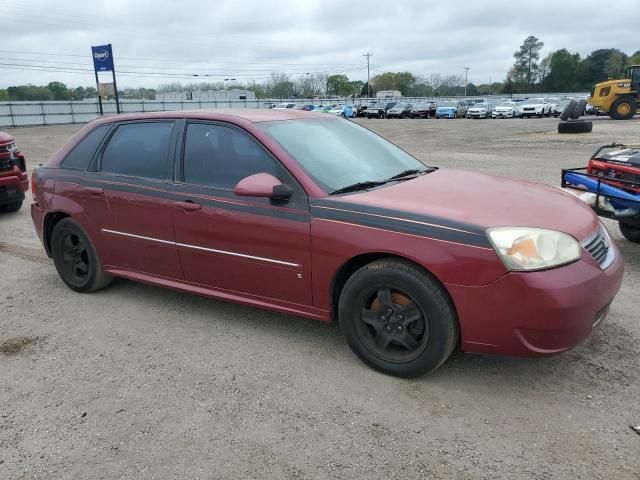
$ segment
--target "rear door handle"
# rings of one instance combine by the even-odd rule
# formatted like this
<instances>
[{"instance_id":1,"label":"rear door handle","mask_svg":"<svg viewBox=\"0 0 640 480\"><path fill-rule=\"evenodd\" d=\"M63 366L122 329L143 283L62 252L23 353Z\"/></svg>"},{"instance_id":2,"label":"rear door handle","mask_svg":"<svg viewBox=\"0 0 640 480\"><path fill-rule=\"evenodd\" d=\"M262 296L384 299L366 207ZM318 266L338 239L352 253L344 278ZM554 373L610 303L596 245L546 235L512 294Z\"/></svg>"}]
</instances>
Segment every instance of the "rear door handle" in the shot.
<instances>
[{"instance_id":1,"label":"rear door handle","mask_svg":"<svg viewBox=\"0 0 640 480\"><path fill-rule=\"evenodd\" d=\"M93 195L102 195L104 194L104 190L102 188L94 187L86 187L86 190Z\"/></svg>"},{"instance_id":2,"label":"rear door handle","mask_svg":"<svg viewBox=\"0 0 640 480\"><path fill-rule=\"evenodd\" d=\"M186 211L194 211L201 210L202 206L199 204L195 203L191 201L179 201L174 203L174 205Z\"/></svg>"}]
</instances>

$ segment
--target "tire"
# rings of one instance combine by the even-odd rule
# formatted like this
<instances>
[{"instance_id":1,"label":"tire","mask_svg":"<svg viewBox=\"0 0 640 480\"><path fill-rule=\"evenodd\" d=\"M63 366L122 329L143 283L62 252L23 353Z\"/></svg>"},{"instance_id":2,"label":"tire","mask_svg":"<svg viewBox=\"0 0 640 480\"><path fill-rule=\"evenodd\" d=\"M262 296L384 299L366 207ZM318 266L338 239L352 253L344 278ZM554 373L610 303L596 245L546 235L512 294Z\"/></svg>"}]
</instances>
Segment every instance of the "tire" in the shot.
<instances>
[{"instance_id":1,"label":"tire","mask_svg":"<svg viewBox=\"0 0 640 480\"><path fill-rule=\"evenodd\" d=\"M51 241L51 248L55 267L64 283L74 291L85 293L96 291L109 285L112 280L112 276L104 272L94 247L84 230L72 218L65 218L56 224L53 231Z\"/></svg>"},{"instance_id":2,"label":"tire","mask_svg":"<svg viewBox=\"0 0 640 480\"><path fill-rule=\"evenodd\" d=\"M585 114L585 113L587 102L587 101L583 99L579 101L578 101L576 106L573 110L571 114L571 118L574 119L578 119Z\"/></svg>"},{"instance_id":3,"label":"tire","mask_svg":"<svg viewBox=\"0 0 640 480\"><path fill-rule=\"evenodd\" d=\"M558 133L563 134L569 134L588 133L592 131L592 127L593 125L591 121L568 121L564 122L558 122Z\"/></svg>"},{"instance_id":4,"label":"tire","mask_svg":"<svg viewBox=\"0 0 640 480\"><path fill-rule=\"evenodd\" d=\"M612 103L609 114L613 119L618 120L627 120L633 118L636 112L637 108L637 104L633 97L628 95L624 95L619 97Z\"/></svg>"},{"instance_id":5,"label":"tire","mask_svg":"<svg viewBox=\"0 0 640 480\"><path fill-rule=\"evenodd\" d=\"M0 205L0 213L11 213L16 212L21 209L21 208L23 204L23 199L18 201L2 205Z\"/></svg>"},{"instance_id":6,"label":"tire","mask_svg":"<svg viewBox=\"0 0 640 480\"><path fill-rule=\"evenodd\" d=\"M578 102L574 100L570 100L565 107L562 112L560 116L561 120L565 121L572 117L573 113L575 109L578 104Z\"/></svg>"},{"instance_id":7,"label":"tire","mask_svg":"<svg viewBox=\"0 0 640 480\"><path fill-rule=\"evenodd\" d=\"M341 293L339 303L339 319L341 328L351 349L367 365L386 374L406 378L415 377L435 370L445 362L457 344L459 336L458 322L452 305L447 294L437 280L410 263L401 260L383 259L371 263L361 268L348 279ZM413 320L407 319L410 314Z\"/></svg>"},{"instance_id":8,"label":"tire","mask_svg":"<svg viewBox=\"0 0 640 480\"><path fill-rule=\"evenodd\" d=\"M622 234L628 241L635 243L640 243L640 226L634 225L629 224L619 220L619 227Z\"/></svg>"}]
</instances>

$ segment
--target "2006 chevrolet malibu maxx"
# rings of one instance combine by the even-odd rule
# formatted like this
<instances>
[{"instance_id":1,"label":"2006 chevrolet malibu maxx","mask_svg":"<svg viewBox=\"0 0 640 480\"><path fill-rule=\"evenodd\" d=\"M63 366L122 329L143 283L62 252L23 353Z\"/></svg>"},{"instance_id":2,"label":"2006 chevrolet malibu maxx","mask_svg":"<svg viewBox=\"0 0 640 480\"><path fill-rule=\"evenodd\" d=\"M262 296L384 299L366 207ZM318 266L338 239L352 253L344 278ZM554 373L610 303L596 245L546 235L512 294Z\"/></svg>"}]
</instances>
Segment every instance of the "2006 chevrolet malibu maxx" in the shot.
<instances>
[{"instance_id":1,"label":"2006 chevrolet malibu maxx","mask_svg":"<svg viewBox=\"0 0 640 480\"><path fill-rule=\"evenodd\" d=\"M75 291L90 292L105 287L115 276L324 321L338 320L351 348L367 365L390 374L409 378L435 369L443 363L457 345L467 352L536 356L562 352L578 344L604 318L623 278L622 257L605 229L586 204L555 188L484 174L427 167L396 146L364 128L343 119L290 110L228 110L125 115L96 120L79 131L46 165L34 171L32 215L36 230L63 281Z\"/></svg>"}]
</instances>

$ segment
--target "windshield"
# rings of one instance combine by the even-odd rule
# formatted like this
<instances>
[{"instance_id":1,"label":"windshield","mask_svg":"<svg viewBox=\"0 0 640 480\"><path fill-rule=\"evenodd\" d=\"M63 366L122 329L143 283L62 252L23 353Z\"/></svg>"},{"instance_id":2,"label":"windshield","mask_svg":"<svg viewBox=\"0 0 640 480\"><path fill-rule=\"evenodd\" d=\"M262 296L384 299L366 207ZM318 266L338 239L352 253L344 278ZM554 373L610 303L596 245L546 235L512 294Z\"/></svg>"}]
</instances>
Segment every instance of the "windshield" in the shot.
<instances>
[{"instance_id":1,"label":"windshield","mask_svg":"<svg viewBox=\"0 0 640 480\"><path fill-rule=\"evenodd\" d=\"M545 103L543 98L530 98L532 99L528 99L524 102L527 104L541 104Z\"/></svg>"},{"instance_id":2,"label":"windshield","mask_svg":"<svg viewBox=\"0 0 640 480\"><path fill-rule=\"evenodd\" d=\"M498 104L498 107L502 107L513 108L514 106L514 104L512 103L510 103L506 102L508 103L502 103Z\"/></svg>"},{"instance_id":3,"label":"windshield","mask_svg":"<svg viewBox=\"0 0 640 480\"><path fill-rule=\"evenodd\" d=\"M285 149L327 193L360 182L383 180L408 169L425 169L424 165L407 153L378 135L354 123L341 120L325 119L311 119L305 120L274 121L255 124Z\"/></svg>"},{"instance_id":4,"label":"windshield","mask_svg":"<svg viewBox=\"0 0 640 480\"><path fill-rule=\"evenodd\" d=\"M443 102L443 103L439 105L439 107L448 108L452 107L456 107L456 103L452 102Z\"/></svg>"}]
</instances>

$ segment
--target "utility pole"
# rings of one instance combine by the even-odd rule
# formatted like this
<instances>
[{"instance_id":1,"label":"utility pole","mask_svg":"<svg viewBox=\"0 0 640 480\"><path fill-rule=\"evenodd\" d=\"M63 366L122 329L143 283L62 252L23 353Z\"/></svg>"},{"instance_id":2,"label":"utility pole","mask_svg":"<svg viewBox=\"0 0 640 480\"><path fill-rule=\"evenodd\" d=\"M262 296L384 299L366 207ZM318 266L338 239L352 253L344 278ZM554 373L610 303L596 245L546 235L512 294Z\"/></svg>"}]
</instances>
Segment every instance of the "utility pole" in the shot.
<instances>
[{"instance_id":1,"label":"utility pole","mask_svg":"<svg viewBox=\"0 0 640 480\"><path fill-rule=\"evenodd\" d=\"M368 53L362 55L366 57L367 57L367 97L371 99L370 90L370 57L373 56L373 53L366 52Z\"/></svg>"},{"instance_id":2,"label":"utility pole","mask_svg":"<svg viewBox=\"0 0 640 480\"><path fill-rule=\"evenodd\" d=\"M468 76L468 72L470 69L470 67L464 67L465 73L465 84L464 95L466 98L467 94Z\"/></svg>"}]
</instances>

